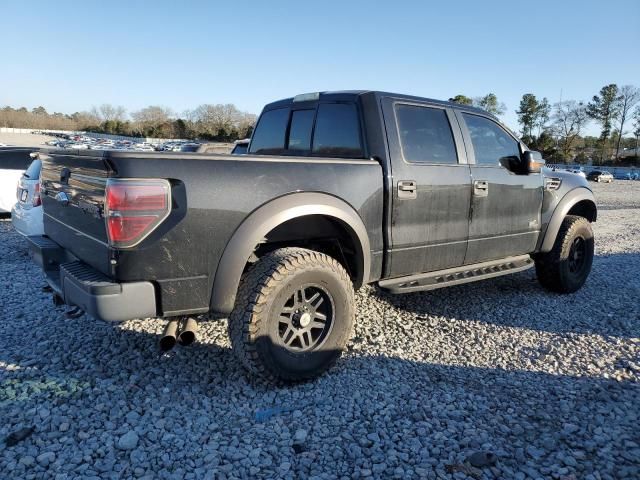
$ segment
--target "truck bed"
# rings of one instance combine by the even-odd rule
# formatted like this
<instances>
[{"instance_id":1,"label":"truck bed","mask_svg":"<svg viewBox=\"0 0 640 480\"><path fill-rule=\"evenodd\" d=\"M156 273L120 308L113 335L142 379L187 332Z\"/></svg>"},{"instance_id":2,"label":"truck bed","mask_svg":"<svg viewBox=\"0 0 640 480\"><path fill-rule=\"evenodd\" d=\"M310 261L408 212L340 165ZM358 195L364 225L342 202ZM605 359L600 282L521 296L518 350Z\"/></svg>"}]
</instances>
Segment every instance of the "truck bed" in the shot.
<instances>
[{"instance_id":1,"label":"truck bed","mask_svg":"<svg viewBox=\"0 0 640 480\"><path fill-rule=\"evenodd\" d=\"M166 315L208 311L213 281L219 260L231 236L251 212L267 202L294 192L322 192L342 199L357 211L368 231L372 250L381 267L383 243L382 236L383 214L382 168L376 161L282 156L238 156L196 153L45 150L41 151L45 234L80 260L115 281L132 282L143 280L154 282L160 297L159 311ZM103 213L105 184L108 178L144 178L148 177L170 179L172 194L172 208L169 217L148 237L132 249L115 249L108 245ZM70 200L66 206L55 198L60 193L65 193Z\"/></svg>"}]
</instances>

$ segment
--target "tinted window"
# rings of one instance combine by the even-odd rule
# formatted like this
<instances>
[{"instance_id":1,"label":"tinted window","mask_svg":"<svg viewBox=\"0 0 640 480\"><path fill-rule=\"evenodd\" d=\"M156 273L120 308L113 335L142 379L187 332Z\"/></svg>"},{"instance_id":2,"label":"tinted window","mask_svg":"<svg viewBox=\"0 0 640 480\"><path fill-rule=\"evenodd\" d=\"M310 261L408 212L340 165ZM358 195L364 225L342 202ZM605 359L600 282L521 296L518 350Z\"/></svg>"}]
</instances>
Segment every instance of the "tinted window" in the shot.
<instances>
[{"instance_id":1,"label":"tinted window","mask_svg":"<svg viewBox=\"0 0 640 480\"><path fill-rule=\"evenodd\" d=\"M311 134L315 112L315 110L298 110L292 112L289 137L288 148L291 151L309 151L311 147Z\"/></svg>"},{"instance_id":2,"label":"tinted window","mask_svg":"<svg viewBox=\"0 0 640 480\"><path fill-rule=\"evenodd\" d=\"M476 164L489 165L500 165L499 159L503 157L514 156L519 157L520 153L518 142L494 122L486 118L474 115L463 113L471 138L475 154Z\"/></svg>"},{"instance_id":3,"label":"tinted window","mask_svg":"<svg viewBox=\"0 0 640 480\"><path fill-rule=\"evenodd\" d=\"M261 116L258 124L252 138L250 149L250 153L273 154L282 154L285 146L285 138L286 130L289 114L288 108L281 108L264 112Z\"/></svg>"},{"instance_id":4,"label":"tinted window","mask_svg":"<svg viewBox=\"0 0 640 480\"><path fill-rule=\"evenodd\" d=\"M236 144L233 149L231 153L235 155L239 155L248 153L247 152L248 146L248 144Z\"/></svg>"},{"instance_id":5,"label":"tinted window","mask_svg":"<svg viewBox=\"0 0 640 480\"><path fill-rule=\"evenodd\" d=\"M396 105L396 111L400 140L404 158L407 162L445 164L457 164L457 155L450 125L445 111L441 109L406 105Z\"/></svg>"},{"instance_id":6,"label":"tinted window","mask_svg":"<svg viewBox=\"0 0 640 480\"><path fill-rule=\"evenodd\" d=\"M199 147L199 145L184 145L181 147L181 151L184 152L197 152Z\"/></svg>"},{"instance_id":7,"label":"tinted window","mask_svg":"<svg viewBox=\"0 0 640 480\"><path fill-rule=\"evenodd\" d=\"M362 157L363 155L360 139L360 127L358 115L355 104L319 104L314 135L312 152L316 155L334 157Z\"/></svg>"}]
</instances>

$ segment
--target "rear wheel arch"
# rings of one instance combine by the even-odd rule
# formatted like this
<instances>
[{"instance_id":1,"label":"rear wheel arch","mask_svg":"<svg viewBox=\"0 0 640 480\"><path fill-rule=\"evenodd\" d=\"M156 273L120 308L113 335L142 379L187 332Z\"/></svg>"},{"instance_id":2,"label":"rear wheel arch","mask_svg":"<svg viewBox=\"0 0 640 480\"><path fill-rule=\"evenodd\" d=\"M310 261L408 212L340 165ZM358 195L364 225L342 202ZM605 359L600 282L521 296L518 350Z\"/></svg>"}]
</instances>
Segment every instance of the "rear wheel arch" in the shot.
<instances>
[{"instance_id":1,"label":"rear wheel arch","mask_svg":"<svg viewBox=\"0 0 640 480\"><path fill-rule=\"evenodd\" d=\"M232 311L241 278L250 259L256 252L261 253L273 240L274 248L285 246L300 246L299 239L291 238L288 243L287 234L289 227L299 228L301 222L316 218L323 222L331 222L335 231L342 232L348 243L354 250L348 257L335 259L345 264L351 275L356 288L369 281L371 258L369 239L365 225L355 209L342 200L327 194L311 192L301 192L280 197L260 207L249 215L236 230L226 246L215 274L210 305L212 311L219 314L227 314ZM321 247L316 250L327 253L325 249Z\"/></svg>"}]
</instances>

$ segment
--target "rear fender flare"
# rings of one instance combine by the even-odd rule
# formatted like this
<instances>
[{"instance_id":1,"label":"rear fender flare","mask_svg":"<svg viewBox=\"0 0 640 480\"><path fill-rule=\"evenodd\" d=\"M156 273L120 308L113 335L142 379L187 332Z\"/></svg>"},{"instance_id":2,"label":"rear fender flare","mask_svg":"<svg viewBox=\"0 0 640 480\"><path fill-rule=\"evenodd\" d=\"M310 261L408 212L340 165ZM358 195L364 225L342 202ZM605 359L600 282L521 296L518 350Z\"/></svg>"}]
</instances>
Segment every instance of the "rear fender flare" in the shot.
<instances>
[{"instance_id":1,"label":"rear fender flare","mask_svg":"<svg viewBox=\"0 0 640 480\"><path fill-rule=\"evenodd\" d=\"M588 201L592 202L595 209L596 203L592 191L584 187L579 187L568 192L558 203L553 213L546 230L539 250L541 252L548 252L552 249L561 226L564 219L572 208L581 201Z\"/></svg>"},{"instance_id":2,"label":"rear fender flare","mask_svg":"<svg viewBox=\"0 0 640 480\"><path fill-rule=\"evenodd\" d=\"M273 200L254 211L242 222L227 244L216 270L211 299L211 311L220 314L227 314L232 311L242 274L249 258L257 246L271 230L289 220L310 215L321 215L337 219L347 227L356 247L359 265L359 274L354 283L361 285L369 281L371 258L370 245L366 228L358 213L347 203L328 194L308 192L290 194Z\"/></svg>"}]
</instances>

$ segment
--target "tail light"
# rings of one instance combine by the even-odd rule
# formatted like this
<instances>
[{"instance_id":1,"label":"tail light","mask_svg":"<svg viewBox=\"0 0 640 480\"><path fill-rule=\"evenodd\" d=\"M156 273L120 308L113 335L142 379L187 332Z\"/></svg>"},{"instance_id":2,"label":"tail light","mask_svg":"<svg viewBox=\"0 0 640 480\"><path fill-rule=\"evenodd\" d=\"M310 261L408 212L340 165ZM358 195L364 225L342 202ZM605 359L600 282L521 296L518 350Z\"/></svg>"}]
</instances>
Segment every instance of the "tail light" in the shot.
<instances>
[{"instance_id":1,"label":"tail light","mask_svg":"<svg viewBox=\"0 0 640 480\"><path fill-rule=\"evenodd\" d=\"M36 207L41 205L41 193L40 195L41 187L40 182L37 182L39 183L35 184L33 197L32 202L33 207Z\"/></svg>"},{"instance_id":2,"label":"tail light","mask_svg":"<svg viewBox=\"0 0 640 480\"><path fill-rule=\"evenodd\" d=\"M119 248L133 247L139 243L167 218L171 209L171 194L169 181L159 179L136 180L109 179L106 186L105 197L105 213L107 232L110 245Z\"/></svg>"}]
</instances>

